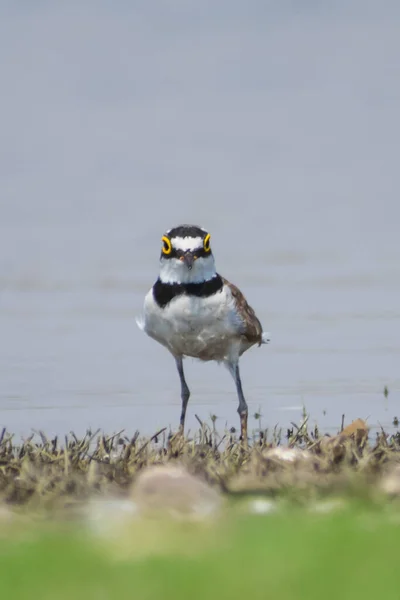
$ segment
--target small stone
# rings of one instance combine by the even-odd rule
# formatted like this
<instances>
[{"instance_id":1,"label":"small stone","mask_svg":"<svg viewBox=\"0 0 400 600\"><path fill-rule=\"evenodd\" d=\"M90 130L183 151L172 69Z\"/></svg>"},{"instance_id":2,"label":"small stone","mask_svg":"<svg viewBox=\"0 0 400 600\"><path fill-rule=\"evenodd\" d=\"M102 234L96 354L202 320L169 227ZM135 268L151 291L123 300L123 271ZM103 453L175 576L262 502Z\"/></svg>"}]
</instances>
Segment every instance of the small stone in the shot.
<instances>
[{"instance_id":1,"label":"small stone","mask_svg":"<svg viewBox=\"0 0 400 600\"><path fill-rule=\"evenodd\" d=\"M174 517L198 518L210 516L217 511L222 502L221 494L201 479L192 475L182 466L161 465L147 468L139 473L131 488L131 497L140 514L167 514Z\"/></svg>"},{"instance_id":2,"label":"small stone","mask_svg":"<svg viewBox=\"0 0 400 600\"><path fill-rule=\"evenodd\" d=\"M262 455L266 458L270 458L278 460L283 462L290 463L295 463L295 462L308 460L311 458L311 454L307 450L303 450L299 448L293 448L278 446L265 450Z\"/></svg>"}]
</instances>

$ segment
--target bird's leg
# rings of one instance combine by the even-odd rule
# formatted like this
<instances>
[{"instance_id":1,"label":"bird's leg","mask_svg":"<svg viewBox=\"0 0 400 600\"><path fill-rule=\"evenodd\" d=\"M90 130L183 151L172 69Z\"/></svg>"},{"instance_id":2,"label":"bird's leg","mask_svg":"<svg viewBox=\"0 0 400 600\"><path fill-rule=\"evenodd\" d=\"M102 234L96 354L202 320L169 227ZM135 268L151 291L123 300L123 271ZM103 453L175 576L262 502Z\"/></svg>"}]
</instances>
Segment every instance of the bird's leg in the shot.
<instances>
[{"instance_id":1,"label":"bird's leg","mask_svg":"<svg viewBox=\"0 0 400 600\"><path fill-rule=\"evenodd\" d=\"M237 362L233 363L227 363L228 368L234 379L236 386L239 402L238 408L238 412L240 417L241 431L241 440L246 447L248 444L248 434L247 430L248 416L248 407L243 393L241 380L239 370L239 366Z\"/></svg>"},{"instance_id":2,"label":"bird's leg","mask_svg":"<svg viewBox=\"0 0 400 600\"><path fill-rule=\"evenodd\" d=\"M180 379L181 387L181 396L182 404L181 415L180 420L179 433L183 435L187 405L189 400L190 395L190 391L187 385L184 374L182 357L175 357L177 367Z\"/></svg>"}]
</instances>

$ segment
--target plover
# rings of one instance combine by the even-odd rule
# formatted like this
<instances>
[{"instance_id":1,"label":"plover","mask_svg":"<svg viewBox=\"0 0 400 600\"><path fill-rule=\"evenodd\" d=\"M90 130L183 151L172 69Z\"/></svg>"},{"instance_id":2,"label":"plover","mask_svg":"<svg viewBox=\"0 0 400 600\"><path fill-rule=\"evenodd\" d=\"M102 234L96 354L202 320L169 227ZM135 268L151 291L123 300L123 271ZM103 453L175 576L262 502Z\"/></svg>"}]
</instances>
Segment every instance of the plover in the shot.
<instances>
[{"instance_id":1,"label":"plover","mask_svg":"<svg viewBox=\"0 0 400 600\"><path fill-rule=\"evenodd\" d=\"M184 376L183 357L192 357L205 361L218 361L226 365L235 382L239 402L238 411L240 418L242 440L247 444L247 428L248 408L243 392L239 369L239 357L254 344L260 345L269 342L269 334L263 331L261 323L239 289L217 273L210 243L210 234L202 228L194 225L181 225L168 230L162 237L159 277L145 297L143 318L137 320L139 327L170 351L175 360L180 380L182 405L179 431L183 433L187 406L190 392Z\"/></svg>"}]
</instances>

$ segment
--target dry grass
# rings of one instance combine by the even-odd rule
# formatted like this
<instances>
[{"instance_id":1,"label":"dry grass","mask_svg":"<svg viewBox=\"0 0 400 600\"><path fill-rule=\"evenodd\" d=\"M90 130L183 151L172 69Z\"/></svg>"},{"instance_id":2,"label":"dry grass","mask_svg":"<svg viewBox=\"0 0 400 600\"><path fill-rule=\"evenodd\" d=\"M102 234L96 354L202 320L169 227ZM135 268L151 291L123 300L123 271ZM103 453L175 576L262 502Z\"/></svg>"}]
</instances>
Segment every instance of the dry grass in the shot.
<instances>
[{"instance_id":1,"label":"dry grass","mask_svg":"<svg viewBox=\"0 0 400 600\"><path fill-rule=\"evenodd\" d=\"M292 495L297 499L339 490L343 492L362 489L364 494L375 493L378 488L375 484L400 461L400 432L390 436L382 432L374 439L369 438L362 422L334 437L320 436L317 428L310 432L306 418L300 426L295 426L283 436L281 431L259 431L247 450L232 432L219 435L212 421L210 425L201 423L199 431L192 437L184 439L170 435L163 429L148 439L142 439L137 431L131 440L121 433L110 435L89 432L80 440L72 433L63 440L48 439L42 431L15 445L13 435L5 430L0 434L0 500L10 504L41 508L72 508L81 501L101 495L125 496L137 473L146 466L171 462L183 463L191 473L199 475L228 494L235 495L252 492L277 495L281 494Z\"/></svg>"}]
</instances>

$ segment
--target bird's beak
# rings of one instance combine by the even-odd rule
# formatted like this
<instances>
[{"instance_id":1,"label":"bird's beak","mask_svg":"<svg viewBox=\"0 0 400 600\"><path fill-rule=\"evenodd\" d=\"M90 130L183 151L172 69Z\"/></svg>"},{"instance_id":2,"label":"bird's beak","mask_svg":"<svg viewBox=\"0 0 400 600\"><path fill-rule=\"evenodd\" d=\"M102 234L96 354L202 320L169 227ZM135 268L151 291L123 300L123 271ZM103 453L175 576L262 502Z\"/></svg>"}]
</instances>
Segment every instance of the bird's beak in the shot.
<instances>
[{"instance_id":1,"label":"bird's beak","mask_svg":"<svg viewBox=\"0 0 400 600\"><path fill-rule=\"evenodd\" d=\"M189 252L186 252L183 257L183 260L188 269L191 270L194 262L194 257L193 253Z\"/></svg>"}]
</instances>

